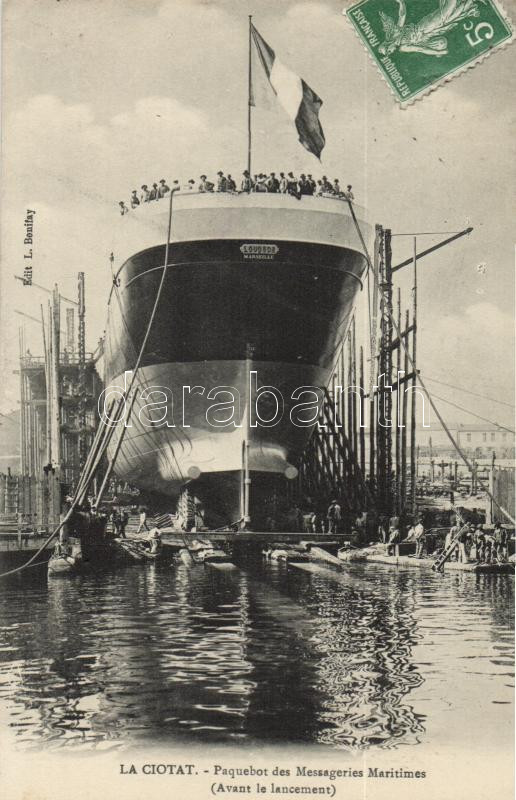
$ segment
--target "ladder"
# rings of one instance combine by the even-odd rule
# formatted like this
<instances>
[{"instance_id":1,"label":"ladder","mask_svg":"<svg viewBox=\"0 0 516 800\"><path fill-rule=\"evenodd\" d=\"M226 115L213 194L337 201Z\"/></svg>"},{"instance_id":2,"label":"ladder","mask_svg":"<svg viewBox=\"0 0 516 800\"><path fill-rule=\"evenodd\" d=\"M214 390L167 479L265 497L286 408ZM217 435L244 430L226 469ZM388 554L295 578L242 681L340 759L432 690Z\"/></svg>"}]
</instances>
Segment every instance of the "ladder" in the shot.
<instances>
[{"instance_id":1,"label":"ladder","mask_svg":"<svg viewBox=\"0 0 516 800\"><path fill-rule=\"evenodd\" d=\"M442 572L444 569L444 565L449 559L456 549L460 541L460 538L463 532L467 529L468 525L464 520L460 514L456 511L457 522L460 526L459 530L448 546L436 560L432 566L433 571Z\"/></svg>"}]
</instances>

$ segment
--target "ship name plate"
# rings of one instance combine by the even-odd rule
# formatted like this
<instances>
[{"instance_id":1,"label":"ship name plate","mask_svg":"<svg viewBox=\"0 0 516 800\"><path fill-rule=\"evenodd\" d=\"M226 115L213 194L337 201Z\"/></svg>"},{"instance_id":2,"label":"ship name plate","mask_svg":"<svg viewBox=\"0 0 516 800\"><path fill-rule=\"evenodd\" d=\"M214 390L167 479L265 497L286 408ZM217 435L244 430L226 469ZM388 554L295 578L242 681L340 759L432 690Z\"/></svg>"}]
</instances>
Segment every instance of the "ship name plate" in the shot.
<instances>
[{"instance_id":1,"label":"ship name plate","mask_svg":"<svg viewBox=\"0 0 516 800\"><path fill-rule=\"evenodd\" d=\"M245 243L240 246L240 250L243 255L244 259L249 259L272 260L279 251L278 245L270 243Z\"/></svg>"}]
</instances>

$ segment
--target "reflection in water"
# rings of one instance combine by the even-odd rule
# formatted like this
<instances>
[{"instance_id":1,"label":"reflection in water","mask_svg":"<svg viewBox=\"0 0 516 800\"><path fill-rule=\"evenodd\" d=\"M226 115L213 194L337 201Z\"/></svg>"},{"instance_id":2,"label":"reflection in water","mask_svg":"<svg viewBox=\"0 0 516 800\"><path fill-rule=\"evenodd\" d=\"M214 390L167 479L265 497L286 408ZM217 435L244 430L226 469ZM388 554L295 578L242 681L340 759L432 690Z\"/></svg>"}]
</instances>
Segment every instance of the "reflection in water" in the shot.
<instances>
[{"instance_id":1,"label":"reflection in water","mask_svg":"<svg viewBox=\"0 0 516 800\"><path fill-rule=\"evenodd\" d=\"M498 576L447 575L351 565L344 573L317 566L253 565L228 574L207 568L167 567L151 563L110 573L58 580L18 577L0 586L0 699L3 715L22 747L119 748L142 742L206 741L309 742L353 750L376 746L388 748L415 744L446 729L446 714L451 707L466 730L472 705L483 713L487 736L496 736L502 719L510 721L513 649L511 577ZM479 686L478 696L464 703L453 677L460 670L469 693Z\"/></svg>"}]
</instances>

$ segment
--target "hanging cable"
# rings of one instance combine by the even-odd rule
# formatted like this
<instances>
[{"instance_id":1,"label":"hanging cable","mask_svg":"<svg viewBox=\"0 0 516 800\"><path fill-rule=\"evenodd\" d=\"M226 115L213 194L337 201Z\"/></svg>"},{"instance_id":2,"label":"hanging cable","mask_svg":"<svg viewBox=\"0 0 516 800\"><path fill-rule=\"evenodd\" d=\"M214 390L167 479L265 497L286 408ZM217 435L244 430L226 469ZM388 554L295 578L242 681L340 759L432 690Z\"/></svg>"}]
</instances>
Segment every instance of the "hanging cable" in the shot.
<instances>
[{"instance_id":1,"label":"hanging cable","mask_svg":"<svg viewBox=\"0 0 516 800\"><path fill-rule=\"evenodd\" d=\"M79 504L79 495L83 496L93 476L94 471L110 441L117 424L123 418L122 401L126 399L122 397L119 402L121 413L113 426L106 426L108 433L99 426L95 439L98 439L96 446L91 448L89 456L90 467L87 472L83 471L70 507L64 517L38 550L29 560L19 567L1 574L0 578L19 572L30 566L41 553L59 534L65 524L69 520ZM145 334L126 395L130 396L150 333L155 316L167 272L172 220L173 194L173 189L170 195L167 240L164 265L161 279ZM107 483L111 475L115 461L121 446L126 428L123 426L113 455L96 498L96 506L100 503ZM131 397L128 416L131 412L136 398L136 392ZM92 452L95 448L96 459ZM100 448L101 439L103 443Z\"/></svg>"},{"instance_id":2,"label":"hanging cable","mask_svg":"<svg viewBox=\"0 0 516 800\"><path fill-rule=\"evenodd\" d=\"M514 405L479 393L464 388L459 386L453 385L437 379L426 376L426 380L466 393L477 397L483 399L503 405L513 409L516 407Z\"/></svg>"},{"instance_id":3,"label":"hanging cable","mask_svg":"<svg viewBox=\"0 0 516 800\"><path fill-rule=\"evenodd\" d=\"M137 375L155 317L167 273L172 223L173 200L174 190L171 190L169 208L167 238L165 252L165 258L160 281L152 310L147 327L140 349L136 363L134 366L130 383L126 393L130 400L127 416L129 417L133 409L136 398L136 391L131 395L132 388L137 378ZM125 425L121 429L119 438L110 461L100 488L95 499L97 505L100 503L108 481L111 475L127 429Z\"/></svg>"},{"instance_id":4,"label":"hanging cable","mask_svg":"<svg viewBox=\"0 0 516 800\"><path fill-rule=\"evenodd\" d=\"M506 431L512 434L516 434L516 431L515 431L489 419L482 416L451 401L439 396L434 393L433 397L454 407L462 411L478 418L488 423L497 427L498 429Z\"/></svg>"}]
</instances>

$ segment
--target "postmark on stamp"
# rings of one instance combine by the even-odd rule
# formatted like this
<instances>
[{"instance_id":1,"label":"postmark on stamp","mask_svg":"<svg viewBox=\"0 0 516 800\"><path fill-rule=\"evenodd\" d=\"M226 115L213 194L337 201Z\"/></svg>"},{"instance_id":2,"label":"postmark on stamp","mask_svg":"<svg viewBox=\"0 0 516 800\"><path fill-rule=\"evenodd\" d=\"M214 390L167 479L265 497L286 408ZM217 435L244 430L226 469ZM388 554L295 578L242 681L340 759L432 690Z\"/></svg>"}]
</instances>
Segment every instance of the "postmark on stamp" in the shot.
<instances>
[{"instance_id":1,"label":"postmark on stamp","mask_svg":"<svg viewBox=\"0 0 516 800\"><path fill-rule=\"evenodd\" d=\"M408 104L484 58L494 49L506 44L514 38L513 27L496 0L360 0L345 12L350 21L400 103Z\"/></svg>"}]
</instances>

